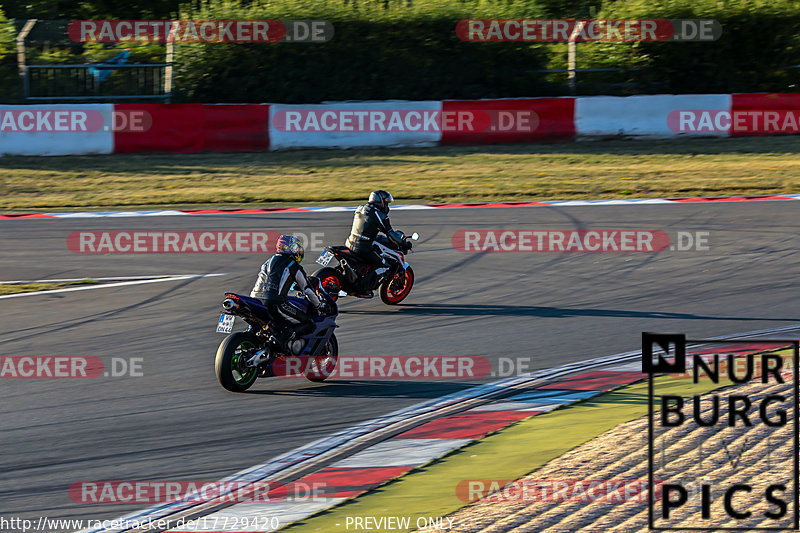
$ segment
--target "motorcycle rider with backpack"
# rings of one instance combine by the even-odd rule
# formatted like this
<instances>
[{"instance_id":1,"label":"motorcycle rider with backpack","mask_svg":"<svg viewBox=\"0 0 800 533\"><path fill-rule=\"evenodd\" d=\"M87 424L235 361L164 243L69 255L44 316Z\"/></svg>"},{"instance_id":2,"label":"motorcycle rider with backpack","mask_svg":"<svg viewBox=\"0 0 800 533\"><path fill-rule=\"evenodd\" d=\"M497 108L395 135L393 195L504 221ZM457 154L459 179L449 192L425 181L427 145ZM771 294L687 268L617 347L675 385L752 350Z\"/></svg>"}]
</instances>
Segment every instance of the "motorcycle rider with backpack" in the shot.
<instances>
[{"instance_id":1,"label":"motorcycle rider with backpack","mask_svg":"<svg viewBox=\"0 0 800 533\"><path fill-rule=\"evenodd\" d=\"M294 235L281 235L276 243L276 254L262 265L250 296L261 300L269 310L271 316L280 324L286 326L277 336L280 346L288 350L287 346L295 339L312 332L314 328L314 322L305 312L290 303L286 297L293 284L314 307L322 314L326 308L326 304L316 294L303 268L300 264L305 253L301 241Z\"/></svg>"},{"instance_id":2,"label":"motorcycle rider with backpack","mask_svg":"<svg viewBox=\"0 0 800 533\"><path fill-rule=\"evenodd\" d=\"M353 296L370 298L374 295L373 290L377 288L380 275L388 270L388 266L379 252L375 240L381 232L402 246L403 242L403 233L393 229L389 220L389 204L394 201L392 195L384 190L376 190L371 193L367 204L359 206L355 212L350 236L345 243L346 247L354 253L371 267L368 273L360 282L360 291ZM408 242L404 246L409 249L412 243Z\"/></svg>"}]
</instances>

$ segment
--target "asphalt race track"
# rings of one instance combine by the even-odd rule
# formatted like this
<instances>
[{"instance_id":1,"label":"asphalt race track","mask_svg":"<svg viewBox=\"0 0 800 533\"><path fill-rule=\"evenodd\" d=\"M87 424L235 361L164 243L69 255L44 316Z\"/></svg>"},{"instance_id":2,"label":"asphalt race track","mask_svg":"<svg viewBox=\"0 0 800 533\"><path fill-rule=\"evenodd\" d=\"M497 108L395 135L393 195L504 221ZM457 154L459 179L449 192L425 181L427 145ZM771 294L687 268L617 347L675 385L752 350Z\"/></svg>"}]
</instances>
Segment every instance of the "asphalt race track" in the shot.
<instances>
[{"instance_id":1,"label":"asphalt race track","mask_svg":"<svg viewBox=\"0 0 800 533\"><path fill-rule=\"evenodd\" d=\"M142 376L86 379L1 379L0 384L0 511L3 516L110 519L144 505L80 504L70 500L69 485L84 480L214 480L337 430L420 401L498 378L489 376L459 381L345 381L315 384L299 379L261 380L246 394L230 394L217 385L212 360L223 335L214 333L223 291L249 292L263 256L227 254L77 254L67 249L67 234L81 230L273 230L287 232L324 232L325 244L341 244L350 229L351 213L279 213L271 214L0 221L0 259L3 280L228 273L224 276L2 299L2 356L91 355L104 359L142 357ZM797 202L752 202L624 206L458 209L393 212L394 226L423 234L409 258L417 274L415 289L403 305L391 309L377 300L343 300L337 335L342 355L482 355L497 365L500 357L525 358L530 370L635 349L644 330L679 332L705 337L800 323L796 286L800 263L800 212ZM651 253L465 253L452 250L452 233L464 229L640 229L709 232L710 250ZM304 264L311 273L318 252L307 252Z\"/></svg>"}]
</instances>

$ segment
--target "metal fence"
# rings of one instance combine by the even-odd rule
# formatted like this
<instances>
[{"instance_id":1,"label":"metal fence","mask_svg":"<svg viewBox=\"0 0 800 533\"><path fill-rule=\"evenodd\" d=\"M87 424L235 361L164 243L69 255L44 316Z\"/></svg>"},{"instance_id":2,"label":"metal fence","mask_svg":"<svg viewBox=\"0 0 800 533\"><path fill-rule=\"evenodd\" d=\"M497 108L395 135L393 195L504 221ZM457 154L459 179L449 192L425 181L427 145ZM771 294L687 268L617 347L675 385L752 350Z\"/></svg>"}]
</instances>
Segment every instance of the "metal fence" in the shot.
<instances>
[{"instance_id":1,"label":"metal fence","mask_svg":"<svg viewBox=\"0 0 800 533\"><path fill-rule=\"evenodd\" d=\"M57 102L80 101L99 101L152 100L169 102L172 95L172 66L173 48L171 43L166 43L164 63L126 63L127 56L120 61L99 62L82 64L46 63L28 64L29 56L42 57L41 50L81 47L85 44L72 41L66 35L69 21L32 19L25 21L15 21L17 28L17 66L22 87L22 97L24 101L48 101Z\"/></svg>"},{"instance_id":2,"label":"metal fence","mask_svg":"<svg viewBox=\"0 0 800 533\"><path fill-rule=\"evenodd\" d=\"M92 100L145 99L168 100L170 96L169 84L167 80L167 69L172 64L161 63L157 64L128 64L107 66L99 65L54 64L48 65L25 65L26 72L23 77L23 92L25 100L38 101ZM114 74L101 82L97 73L114 68Z\"/></svg>"}]
</instances>

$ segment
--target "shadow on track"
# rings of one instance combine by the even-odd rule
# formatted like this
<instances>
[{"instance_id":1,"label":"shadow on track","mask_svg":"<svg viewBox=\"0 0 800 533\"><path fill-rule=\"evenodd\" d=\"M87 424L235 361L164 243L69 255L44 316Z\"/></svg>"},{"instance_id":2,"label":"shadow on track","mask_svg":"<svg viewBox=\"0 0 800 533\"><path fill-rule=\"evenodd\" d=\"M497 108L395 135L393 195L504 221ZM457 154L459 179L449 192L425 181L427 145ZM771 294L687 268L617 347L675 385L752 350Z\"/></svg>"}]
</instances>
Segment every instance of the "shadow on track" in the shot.
<instances>
[{"instance_id":1,"label":"shadow on track","mask_svg":"<svg viewBox=\"0 0 800 533\"><path fill-rule=\"evenodd\" d=\"M395 307L395 312L413 316L526 316L549 318L593 317L638 318L696 320L766 321L778 321L797 322L798 318L763 318L728 316L716 316L654 311L637 311L610 309L591 309L547 307L536 306L487 305L427 304L401 304ZM387 310L365 310L347 309L340 310L340 314L385 315Z\"/></svg>"},{"instance_id":2,"label":"shadow on track","mask_svg":"<svg viewBox=\"0 0 800 533\"><path fill-rule=\"evenodd\" d=\"M253 394L283 396L321 397L337 397L380 398L388 397L401 398L435 398L456 392L476 386L479 383L451 382L446 383L434 381L424 382L408 380L401 381L385 380L360 381L352 380L330 380L318 385L305 388L289 390L284 389L278 390L248 390L241 394ZM287 381L281 378L278 383ZM271 383L276 383L273 379Z\"/></svg>"}]
</instances>

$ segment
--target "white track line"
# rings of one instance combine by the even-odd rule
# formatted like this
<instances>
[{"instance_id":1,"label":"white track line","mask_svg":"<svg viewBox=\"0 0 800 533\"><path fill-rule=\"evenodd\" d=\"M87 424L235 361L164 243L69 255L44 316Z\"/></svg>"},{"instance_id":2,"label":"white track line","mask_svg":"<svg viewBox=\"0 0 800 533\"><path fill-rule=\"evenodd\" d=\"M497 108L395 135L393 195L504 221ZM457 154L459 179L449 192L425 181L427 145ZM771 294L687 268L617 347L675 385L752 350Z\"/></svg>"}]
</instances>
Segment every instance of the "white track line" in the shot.
<instances>
[{"instance_id":1,"label":"white track line","mask_svg":"<svg viewBox=\"0 0 800 533\"><path fill-rule=\"evenodd\" d=\"M64 213L46 213L57 218L91 218L114 217L134 217L157 216L181 216L191 214L178 210L158 210L154 211L121 211L99 212L86 212Z\"/></svg>"},{"instance_id":2,"label":"white track line","mask_svg":"<svg viewBox=\"0 0 800 533\"><path fill-rule=\"evenodd\" d=\"M680 199L656 198L629 198L607 199L567 200L556 201L552 200L537 201L539 205L525 205L523 200L519 205L515 205L515 201L480 202L475 205L443 204L422 204L396 205L392 210L468 209L472 208L555 207L645 205L663 204L682 205L693 203L684 201L695 198L685 197ZM196 215L201 213L191 212L203 208L199 206L191 210L110 211L100 212L19 213L27 215L45 215L53 218L34 218L38 220L121 217L150 217ZM207 216L251 214L290 213L322 213L354 211L356 206L310 206L281 208L271 211L267 208L263 211L244 213L234 210L229 212L207 213L201 215ZM710 200L710 203L725 203L747 201L762 201L766 202L800 200L800 194L776 194L774 195L759 195L751 198L739 196L721 197L697 197L698 200ZM0 220L15 220L24 219L13 216L8 218L0 218ZM775 197L781 198L762 199L758 196ZM287 211L283 209L299 209L302 211ZM255 207L240 209L260 209ZM509 204L500 206L495 204Z\"/></svg>"},{"instance_id":3,"label":"white track line","mask_svg":"<svg viewBox=\"0 0 800 533\"><path fill-rule=\"evenodd\" d=\"M48 294L88 290L127 286L162 282L222 276L230 273L213 273L211 274L177 275L178 276L161 277L154 279L146 279L105 284L91 285L50 290L36 291L0 296L0 299L12 298Z\"/></svg>"},{"instance_id":4,"label":"white track line","mask_svg":"<svg viewBox=\"0 0 800 533\"><path fill-rule=\"evenodd\" d=\"M89 277L75 278L42 279L24 280L0 281L0 285L24 284L37 283L60 283L84 281L117 281L140 280L146 280L163 278L168 277L182 276L184 274L162 274L160 275L130 276L100 277L96 278Z\"/></svg>"}]
</instances>

